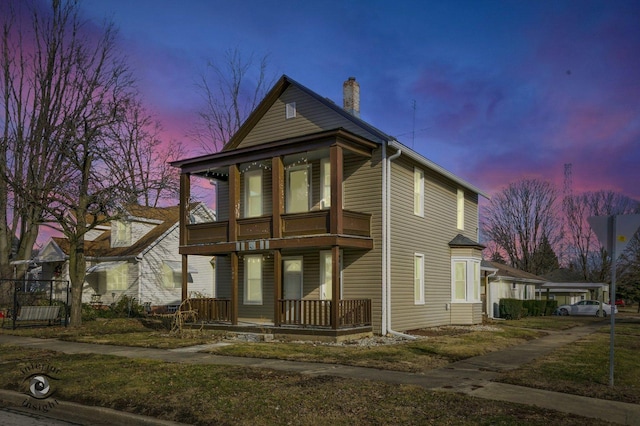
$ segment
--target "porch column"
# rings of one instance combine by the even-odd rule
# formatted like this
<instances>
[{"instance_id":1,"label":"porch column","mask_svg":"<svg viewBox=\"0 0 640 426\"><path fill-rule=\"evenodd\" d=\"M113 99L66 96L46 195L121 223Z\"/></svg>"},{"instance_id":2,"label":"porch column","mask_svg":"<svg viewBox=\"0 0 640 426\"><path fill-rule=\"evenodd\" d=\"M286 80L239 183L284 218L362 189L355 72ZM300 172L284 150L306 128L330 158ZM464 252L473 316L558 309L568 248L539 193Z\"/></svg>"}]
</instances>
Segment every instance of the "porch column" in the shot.
<instances>
[{"instance_id":1,"label":"porch column","mask_svg":"<svg viewBox=\"0 0 640 426\"><path fill-rule=\"evenodd\" d=\"M282 256L280 250L273 250L274 266L274 325L277 327L281 325L280 320L280 309L279 300L282 299Z\"/></svg>"},{"instance_id":2,"label":"porch column","mask_svg":"<svg viewBox=\"0 0 640 426\"><path fill-rule=\"evenodd\" d=\"M228 241L233 242L237 241L237 220L240 216L240 177L238 165L234 164L229 166L229 196Z\"/></svg>"},{"instance_id":3,"label":"porch column","mask_svg":"<svg viewBox=\"0 0 640 426\"><path fill-rule=\"evenodd\" d=\"M188 297L188 255L182 255L182 260L181 283L181 297L182 301L186 300Z\"/></svg>"},{"instance_id":4,"label":"porch column","mask_svg":"<svg viewBox=\"0 0 640 426\"><path fill-rule=\"evenodd\" d=\"M239 279L238 266L238 256L237 252L230 252L231 274L231 321L233 325L238 325L238 283Z\"/></svg>"},{"instance_id":5,"label":"porch column","mask_svg":"<svg viewBox=\"0 0 640 426\"><path fill-rule=\"evenodd\" d=\"M334 330L338 328L340 311L339 307L341 282L340 281L340 246L332 246L332 289L331 314L331 323Z\"/></svg>"},{"instance_id":6,"label":"porch column","mask_svg":"<svg viewBox=\"0 0 640 426\"><path fill-rule=\"evenodd\" d=\"M180 175L180 182L179 227L179 246L181 247L187 245L188 241L187 236L187 225L189 222L189 217L190 179L190 175L186 173ZM183 301L187 299L188 295L188 255L182 255L181 276L181 300Z\"/></svg>"},{"instance_id":7,"label":"porch column","mask_svg":"<svg viewBox=\"0 0 640 426\"><path fill-rule=\"evenodd\" d=\"M272 238L282 238L282 225L281 216L284 211L284 171L283 162L281 157L273 157L272 160Z\"/></svg>"},{"instance_id":8,"label":"porch column","mask_svg":"<svg viewBox=\"0 0 640 426\"><path fill-rule=\"evenodd\" d=\"M331 191L330 224L330 234L343 234L343 196L342 192L343 172L343 151L342 147L336 145L330 146Z\"/></svg>"}]
</instances>

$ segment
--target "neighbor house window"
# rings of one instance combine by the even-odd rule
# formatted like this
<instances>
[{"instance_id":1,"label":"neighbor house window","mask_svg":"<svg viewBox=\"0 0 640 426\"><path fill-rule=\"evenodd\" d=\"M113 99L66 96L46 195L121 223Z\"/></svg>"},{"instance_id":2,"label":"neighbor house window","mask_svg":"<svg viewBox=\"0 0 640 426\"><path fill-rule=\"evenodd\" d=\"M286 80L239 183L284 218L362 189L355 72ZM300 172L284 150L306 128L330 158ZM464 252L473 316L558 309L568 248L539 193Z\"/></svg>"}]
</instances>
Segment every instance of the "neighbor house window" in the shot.
<instances>
[{"instance_id":1,"label":"neighbor house window","mask_svg":"<svg viewBox=\"0 0 640 426\"><path fill-rule=\"evenodd\" d=\"M414 256L414 304L425 304L424 297L424 255L417 253Z\"/></svg>"},{"instance_id":2,"label":"neighbor house window","mask_svg":"<svg viewBox=\"0 0 640 426\"><path fill-rule=\"evenodd\" d=\"M473 259L456 259L452 261L452 300L459 302L478 302L480 299L480 261Z\"/></svg>"},{"instance_id":3,"label":"neighbor house window","mask_svg":"<svg viewBox=\"0 0 640 426\"><path fill-rule=\"evenodd\" d=\"M245 277L244 282L244 304L262 304L262 255L246 255L244 259L244 273Z\"/></svg>"},{"instance_id":4,"label":"neighbor house window","mask_svg":"<svg viewBox=\"0 0 640 426\"><path fill-rule=\"evenodd\" d=\"M245 217L257 217L262 215L263 194L262 193L262 170L255 170L253 171L249 171L244 173L245 183L244 191L245 193Z\"/></svg>"},{"instance_id":5,"label":"neighbor house window","mask_svg":"<svg viewBox=\"0 0 640 426\"><path fill-rule=\"evenodd\" d=\"M331 207L331 177L330 158L323 158L321 161L321 208L324 209Z\"/></svg>"},{"instance_id":6,"label":"neighbor house window","mask_svg":"<svg viewBox=\"0 0 640 426\"><path fill-rule=\"evenodd\" d=\"M414 214L418 216L424 217L424 171L418 168L414 168Z\"/></svg>"},{"instance_id":7,"label":"neighbor house window","mask_svg":"<svg viewBox=\"0 0 640 426\"><path fill-rule=\"evenodd\" d=\"M287 213L295 213L306 212L310 210L310 198L311 193L310 188L311 176L311 168L307 165L293 167L287 170L287 198L286 209Z\"/></svg>"},{"instance_id":8,"label":"neighbor house window","mask_svg":"<svg viewBox=\"0 0 640 426\"><path fill-rule=\"evenodd\" d=\"M121 264L121 265L110 268L106 270L106 275L107 283L106 287L108 291L114 290L118 291L122 291L127 289L128 269L128 264L126 263Z\"/></svg>"},{"instance_id":9,"label":"neighbor house window","mask_svg":"<svg viewBox=\"0 0 640 426\"><path fill-rule=\"evenodd\" d=\"M464 192L462 189L458 189L457 192L457 228L460 230L464 230Z\"/></svg>"}]
</instances>

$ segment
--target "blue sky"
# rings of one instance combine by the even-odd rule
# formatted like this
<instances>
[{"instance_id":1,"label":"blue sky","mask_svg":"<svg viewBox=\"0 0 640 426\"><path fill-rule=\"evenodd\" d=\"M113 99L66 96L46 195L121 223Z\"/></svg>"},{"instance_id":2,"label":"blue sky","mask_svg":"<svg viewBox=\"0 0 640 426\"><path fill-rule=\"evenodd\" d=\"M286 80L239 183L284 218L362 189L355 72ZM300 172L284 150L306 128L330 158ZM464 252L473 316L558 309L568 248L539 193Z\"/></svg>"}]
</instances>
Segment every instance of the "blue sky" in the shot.
<instances>
[{"instance_id":1,"label":"blue sky","mask_svg":"<svg viewBox=\"0 0 640 426\"><path fill-rule=\"evenodd\" d=\"M574 191L611 189L640 200L640 1L537 0L525 1L349 1L317 0L313 1L83 0L80 5L86 18L99 24L107 17L120 29L120 42L136 74L145 102L163 123L166 139L178 139L190 145L186 136L202 103L196 84L208 61L222 61L225 51L235 48L258 57L269 55L269 72L277 77L284 74L341 105L343 80L354 75L361 87L361 118L489 193L524 177L553 180L561 191L564 163L572 163Z\"/></svg>"}]
</instances>

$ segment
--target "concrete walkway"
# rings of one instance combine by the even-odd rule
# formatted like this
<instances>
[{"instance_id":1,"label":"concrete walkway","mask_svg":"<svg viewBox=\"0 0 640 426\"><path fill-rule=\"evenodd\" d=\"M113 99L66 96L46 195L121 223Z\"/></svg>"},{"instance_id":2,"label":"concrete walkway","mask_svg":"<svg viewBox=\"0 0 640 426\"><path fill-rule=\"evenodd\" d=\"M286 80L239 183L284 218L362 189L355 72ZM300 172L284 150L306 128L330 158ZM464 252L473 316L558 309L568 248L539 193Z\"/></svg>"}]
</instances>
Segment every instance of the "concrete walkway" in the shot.
<instances>
[{"instance_id":1,"label":"concrete walkway","mask_svg":"<svg viewBox=\"0 0 640 426\"><path fill-rule=\"evenodd\" d=\"M576 341L594 332L603 323L595 323L588 326L553 333L517 346L450 364L446 368L420 373L408 373L340 365L265 359L220 356L199 352L194 347L168 350L66 342L53 339L38 339L1 334L0 343L51 350L69 354L94 353L134 358L152 359L170 362L196 364L210 364L265 368L315 376L329 375L333 376L383 381L388 383L417 385L427 389L462 393L481 398L527 404L626 425L640 425L640 405L596 399L493 382L501 372L515 369L549 353L559 347ZM153 419L139 417L140 423L127 422L122 424L153 424ZM5 391L0 393L0 399L8 400ZM172 424L176 423L159 422L158 424Z\"/></svg>"}]
</instances>

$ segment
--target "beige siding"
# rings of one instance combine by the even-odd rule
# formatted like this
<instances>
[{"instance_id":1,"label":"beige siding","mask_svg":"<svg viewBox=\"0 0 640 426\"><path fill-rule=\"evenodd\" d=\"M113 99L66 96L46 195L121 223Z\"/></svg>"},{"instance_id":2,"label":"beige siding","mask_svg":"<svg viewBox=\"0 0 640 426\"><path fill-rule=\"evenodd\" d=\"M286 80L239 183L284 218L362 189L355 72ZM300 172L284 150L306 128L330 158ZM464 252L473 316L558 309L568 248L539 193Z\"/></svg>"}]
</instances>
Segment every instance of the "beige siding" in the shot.
<instances>
[{"instance_id":1,"label":"beige siding","mask_svg":"<svg viewBox=\"0 0 640 426\"><path fill-rule=\"evenodd\" d=\"M364 159L360 157L350 156L345 157L344 170L344 209L371 214L371 235L374 240L374 247L370 251L345 249L343 253L343 276L344 280L343 297L347 299L354 299L367 298L372 299L372 313L374 332L381 333L381 320L382 256L382 176L381 149L376 149L371 159Z\"/></svg>"},{"instance_id":2,"label":"beige siding","mask_svg":"<svg viewBox=\"0 0 640 426\"><path fill-rule=\"evenodd\" d=\"M451 325L470 325L482 322L482 303L460 303L451 305Z\"/></svg>"},{"instance_id":3,"label":"beige siding","mask_svg":"<svg viewBox=\"0 0 640 426\"><path fill-rule=\"evenodd\" d=\"M228 182L222 181L218 181L217 186L217 190L218 190L216 203L217 221L225 221L229 219L229 186Z\"/></svg>"},{"instance_id":4,"label":"beige siding","mask_svg":"<svg viewBox=\"0 0 640 426\"><path fill-rule=\"evenodd\" d=\"M323 105L317 100L291 85L271 107L241 143L238 147L244 147L253 146L268 142L334 129L343 128L365 137L372 137L367 132L336 112ZM285 114L286 104L295 101L297 113L295 118L287 119Z\"/></svg>"}]
</instances>

